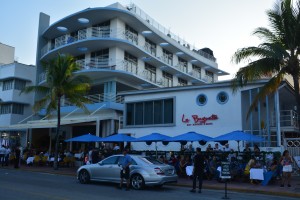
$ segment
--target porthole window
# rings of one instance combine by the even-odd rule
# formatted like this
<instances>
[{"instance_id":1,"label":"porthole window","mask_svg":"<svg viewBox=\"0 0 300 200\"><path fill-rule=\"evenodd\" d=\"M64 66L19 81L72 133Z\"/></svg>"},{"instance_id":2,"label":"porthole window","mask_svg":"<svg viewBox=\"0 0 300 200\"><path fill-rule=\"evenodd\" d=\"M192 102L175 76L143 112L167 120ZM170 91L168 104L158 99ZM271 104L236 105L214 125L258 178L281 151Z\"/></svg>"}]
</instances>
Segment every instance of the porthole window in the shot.
<instances>
[{"instance_id":1,"label":"porthole window","mask_svg":"<svg viewBox=\"0 0 300 200\"><path fill-rule=\"evenodd\" d=\"M203 94L201 94L197 97L196 102L199 106L204 106L207 102L207 96Z\"/></svg>"},{"instance_id":2,"label":"porthole window","mask_svg":"<svg viewBox=\"0 0 300 200\"><path fill-rule=\"evenodd\" d=\"M229 97L227 93L225 92L220 92L217 96L217 102L221 104L224 104L228 102Z\"/></svg>"}]
</instances>

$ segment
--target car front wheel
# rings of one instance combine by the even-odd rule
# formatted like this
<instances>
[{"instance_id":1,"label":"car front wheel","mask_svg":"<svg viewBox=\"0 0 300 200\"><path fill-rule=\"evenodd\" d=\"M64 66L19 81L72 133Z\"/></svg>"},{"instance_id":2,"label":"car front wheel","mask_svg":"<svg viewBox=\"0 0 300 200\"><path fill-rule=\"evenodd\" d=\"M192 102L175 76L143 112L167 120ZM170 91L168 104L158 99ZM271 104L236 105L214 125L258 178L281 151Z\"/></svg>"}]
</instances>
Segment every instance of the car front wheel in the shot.
<instances>
[{"instance_id":1,"label":"car front wheel","mask_svg":"<svg viewBox=\"0 0 300 200\"><path fill-rule=\"evenodd\" d=\"M79 181L81 184L85 184L89 183L90 179L90 176L87 170L81 170L79 173Z\"/></svg>"},{"instance_id":2,"label":"car front wheel","mask_svg":"<svg viewBox=\"0 0 300 200\"><path fill-rule=\"evenodd\" d=\"M138 190L143 189L145 184L144 180L142 176L138 174L134 174L131 179L131 184L134 189Z\"/></svg>"}]
</instances>

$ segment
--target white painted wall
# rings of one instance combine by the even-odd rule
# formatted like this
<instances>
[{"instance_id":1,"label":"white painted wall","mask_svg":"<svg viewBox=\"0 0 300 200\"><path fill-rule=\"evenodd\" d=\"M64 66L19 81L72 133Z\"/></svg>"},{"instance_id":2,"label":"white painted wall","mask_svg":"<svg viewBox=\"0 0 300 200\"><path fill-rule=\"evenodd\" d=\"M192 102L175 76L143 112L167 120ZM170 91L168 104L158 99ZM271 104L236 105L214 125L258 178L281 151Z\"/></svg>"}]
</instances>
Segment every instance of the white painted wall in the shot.
<instances>
[{"instance_id":1,"label":"white painted wall","mask_svg":"<svg viewBox=\"0 0 300 200\"><path fill-rule=\"evenodd\" d=\"M125 96L125 102L131 102L155 99L175 97L175 114L176 118L175 122L175 126L163 127L132 128L125 128L119 131L122 133L130 133L135 137L140 137L155 132L165 134L170 136L174 136L191 131L194 131L211 137L215 137L235 130L241 130L242 128L241 101L241 97L240 92L233 96L231 88L227 87L228 88L213 88L189 90L174 92L170 92L138 95L134 96ZM212 121L212 125L188 126L182 122L182 116L183 114L192 121L192 115L197 115L200 117L208 117L214 114L218 116L218 120ZM217 102L217 94L222 91L225 91L229 95L229 99L227 103L222 105ZM197 105L196 100L198 95L205 94L208 100L206 105L202 106ZM133 148L138 150L145 149L145 147L150 148L144 143L133 143ZM179 150L180 145L173 143L164 148L167 150ZM237 146L236 142L232 142L231 147ZM198 146L200 145L195 143L194 146ZM163 148L162 144L161 148Z\"/></svg>"},{"instance_id":2,"label":"white painted wall","mask_svg":"<svg viewBox=\"0 0 300 200\"><path fill-rule=\"evenodd\" d=\"M9 64L14 62L14 56L15 48L4 44L0 43L0 65L5 64Z\"/></svg>"}]
</instances>

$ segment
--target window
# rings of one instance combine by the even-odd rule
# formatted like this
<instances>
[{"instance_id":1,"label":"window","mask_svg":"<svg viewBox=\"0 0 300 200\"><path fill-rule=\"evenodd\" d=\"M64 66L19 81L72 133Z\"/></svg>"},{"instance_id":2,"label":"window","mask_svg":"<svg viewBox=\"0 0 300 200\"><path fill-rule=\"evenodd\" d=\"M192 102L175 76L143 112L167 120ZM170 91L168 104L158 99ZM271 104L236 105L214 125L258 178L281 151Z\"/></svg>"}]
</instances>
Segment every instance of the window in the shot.
<instances>
[{"instance_id":1,"label":"window","mask_svg":"<svg viewBox=\"0 0 300 200\"><path fill-rule=\"evenodd\" d=\"M178 85L181 86L186 86L188 82L186 82L188 81L181 78L178 78Z\"/></svg>"},{"instance_id":2,"label":"window","mask_svg":"<svg viewBox=\"0 0 300 200\"><path fill-rule=\"evenodd\" d=\"M0 114L10 114L12 109L12 104L1 104Z\"/></svg>"},{"instance_id":3,"label":"window","mask_svg":"<svg viewBox=\"0 0 300 200\"><path fill-rule=\"evenodd\" d=\"M12 103L8 103L10 104L2 104L0 110L0 114L18 114L23 115L24 113L24 104Z\"/></svg>"},{"instance_id":4,"label":"window","mask_svg":"<svg viewBox=\"0 0 300 200\"><path fill-rule=\"evenodd\" d=\"M154 124L162 124L163 122L163 102L160 100L156 100L158 101L154 101Z\"/></svg>"},{"instance_id":5,"label":"window","mask_svg":"<svg viewBox=\"0 0 300 200\"><path fill-rule=\"evenodd\" d=\"M16 90L20 90L24 89L26 85L26 81L18 79L11 79L3 81L3 87L2 89L3 91L15 89Z\"/></svg>"},{"instance_id":6,"label":"window","mask_svg":"<svg viewBox=\"0 0 300 200\"><path fill-rule=\"evenodd\" d=\"M212 72L205 70L205 74L208 82L212 83L213 81L214 83L214 76L213 72Z\"/></svg>"},{"instance_id":7,"label":"window","mask_svg":"<svg viewBox=\"0 0 300 200\"><path fill-rule=\"evenodd\" d=\"M26 85L26 81L18 79L15 79L14 89L19 90L23 90L24 89Z\"/></svg>"},{"instance_id":8,"label":"window","mask_svg":"<svg viewBox=\"0 0 300 200\"><path fill-rule=\"evenodd\" d=\"M92 36L95 37L109 37L110 35L110 21L108 21L98 24L94 25L92 28Z\"/></svg>"},{"instance_id":9,"label":"window","mask_svg":"<svg viewBox=\"0 0 300 200\"><path fill-rule=\"evenodd\" d=\"M197 66L193 64L192 67L193 71L193 75L196 77L201 79L201 67Z\"/></svg>"},{"instance_id":10,"label":"window","mask_svg":"<svg viewBox=\"0 0 300 200\"><path fill-rule=\"evenodd\" d=\"M118 156L112 156L114 157L110 157L106 159L105 159L101 162L103 166L104 165L108 165L117 164Z\"/></svg>"},{"instance_id":11,"label":"window","mask_svg":"<svg viewBox=\"0 0 300 200\"><path fill-rule=\"evenodd\" d=\"M137 57L134 56L126 52L125 51L124 57L125 63L123 64L125 64L124 68L125 66L125 71L131 72L132 73L137 74L137 65L138 61Z\"/></svg>"},{"instance_id":12,"label":"window","mask_svg":"<svg viewBox=\"0 0 300 200\"><path fill-rule=\"evenodd\" d=\"M163 86L168 87L172 87L173 85L173 78L172 74L166 73L168 72L163 71L163 75L164 81L163 82Z\"/></svg>"},{"instance_id":13,"label":"window","mask_svg":"<svg viewBox=\"0 0 300 200\"><path fill-rule=\"evenodd\" d=\"M187 73L188 69L188 65L187 61L179 57L178 60L178 65L177 66L179 69L180 70L186 73Z\"/></svg>"},{"instance_id":14,"label":"window","mask_svg":"<svg viewBox=\"0 0 300 200\"><path fill-rule=\"evenodd\" d=\"M2 90L4 91L8 90L12 90L13 88L13 84L14 80L12 79L8 80L3 81L3 86Z\"/></svg>"},{"instance_id":15,"label":"window","mask_svg":"<svg viewBox=\"0 0 300 200\"><path fill-rule=\"evenodd\" d=\"M217 102L221 104L226 104L228 101L229 97L227 93L225 92L220 92L217 96Z\"/></svg>"},{"instance_id":16,"label":"window","mask_svg":"<svg viewBox=\"0 0 300 200\"><path fill-rule=\"evenodd\" d=\"M173 99L167 99L165 100L164 101L164 123L173 123Z\"/></svg>"},{"instance_id":17,"label":"window","mask_svg":"<svg viewBox=\"0 0 300 200\"><path fill-rule=\"evenodd\" d=\"M196 102L199 106L203 106L207 103L207 99L206 95L202 94L201 94L197 97Z\"/></svg>"},{"instance_id":18,"label":"window","mask_svg":"<svg viewBox=\"0 0 300 200\"><path fill-rule=\"evenodd\" d=\"M126 104L126 120L128 125L133 125L134 123L134 105L133 103L130 103Z\"/></svg>"},{"instance_id":19,"label":"window","mask_svg":"<svg viewBox=\"0 0 300 200\"><path fill-rule=\"evenodd\" d=\"M136 103L135 106L135 124L138 125L142 125L143 123L143 111L144 111L143 107L143 103Z\"/></svg>"},{"instance_id":20,"label":"window","mask_svg":"<svg viewBox=\"0 0 300 200\"><path fill-rule=\"evenodd\" d=\"M169 64L169 65L173 65L173 54L172 53L165 49L163 49L163 61Z\"/></svg>"},{"instance_id":21,"label":"window","mask_svg":"<svg viewBox=\"0 0 300 200\"><path fill-rule=\"evenodd\" d=\"M156 67L153 66L147 63L145 63L145 69L146 75L146 79L150 80L152 82L156 82Z\"/></svg>"},{"instance_id":22,"label":"window","mask_svg":"<svg viewBox=\"0 0 300 200\"><path fill-rule=\"evenodd\" d=\"M144 119L144 124L154 124L154 114L153 116L154 110L154 106L153 101L149 101L144 103L145 108L144 110L146 114L145 113Z\"/></svg>"},{"instance_id":23,"label":"window","mask_svg":"<svg viewBox=\"0 0 300 200\"><path fill-rule=\"evenodd\" d=\"M125 36L126 40L127 40L137 45L138 45L138 32L134 29L128 25L126 23L125 30Z\"/></svg>"},{"instance_id":24,"label":"window","mask_svg":"<svg viewBox=\"0 0 300 200\"><path fill-rule=\"evenodd\" d=\"M145 50L155 56L156 56L156 44L150 40L146 38L145 41Z\"/></svg>"},{"instance_id":25,"label":"window","mask_svg":"<svg viewBox=\"0 0 300 200\"><path fill-rule=\"evenodd\" d=\"M140 126L145 125L150 125L169 124L173 124L174 122L174 98L169 98L171 99L156 100L140 102L131 103L127 103L126 106L126 114L125 112L126 120L126 125L132 126L136 125Z\"/></svg>"},{"instance_id":26,"label":"window","mask_svg":"<svg viewBox=\"0 0 300 200\"><path fill-rule=\"evenodd\" d=\"M104 49L94 52L91 53L91 67L102 67L106 66L105 67L109 65L109 49Z\"/></svg>"}]
</instances>

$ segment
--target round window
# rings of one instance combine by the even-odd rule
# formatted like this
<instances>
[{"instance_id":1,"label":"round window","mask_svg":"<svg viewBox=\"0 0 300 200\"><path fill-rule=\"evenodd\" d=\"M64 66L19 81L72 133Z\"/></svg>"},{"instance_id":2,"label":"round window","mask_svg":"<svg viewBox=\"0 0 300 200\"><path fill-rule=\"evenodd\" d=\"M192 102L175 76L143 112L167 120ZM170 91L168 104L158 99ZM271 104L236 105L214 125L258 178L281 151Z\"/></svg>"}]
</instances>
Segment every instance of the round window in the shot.
<instances>
[{"instance_id":1,"label":"round window","mask_svg":"<svg viewBox=\"0 0 300 200\"><path fill-rule=\"evenodd\" d=\"M218 103L223 104L227 103L227 102L229 98L227 93L225 92L221 92L217 95L217 99Z\"/></svg>"},{"instance_id":2,"label":"round window","mask_svg":"<svg viewBox=\"0 0 300 200\"><path fill-rule=\"evenodd\" d=\"M206 95L202 94L200 94L197 98L197 100L196 101L199 106L203 106L207 103L207 99Z\"/></svg>"}]
</instances>

